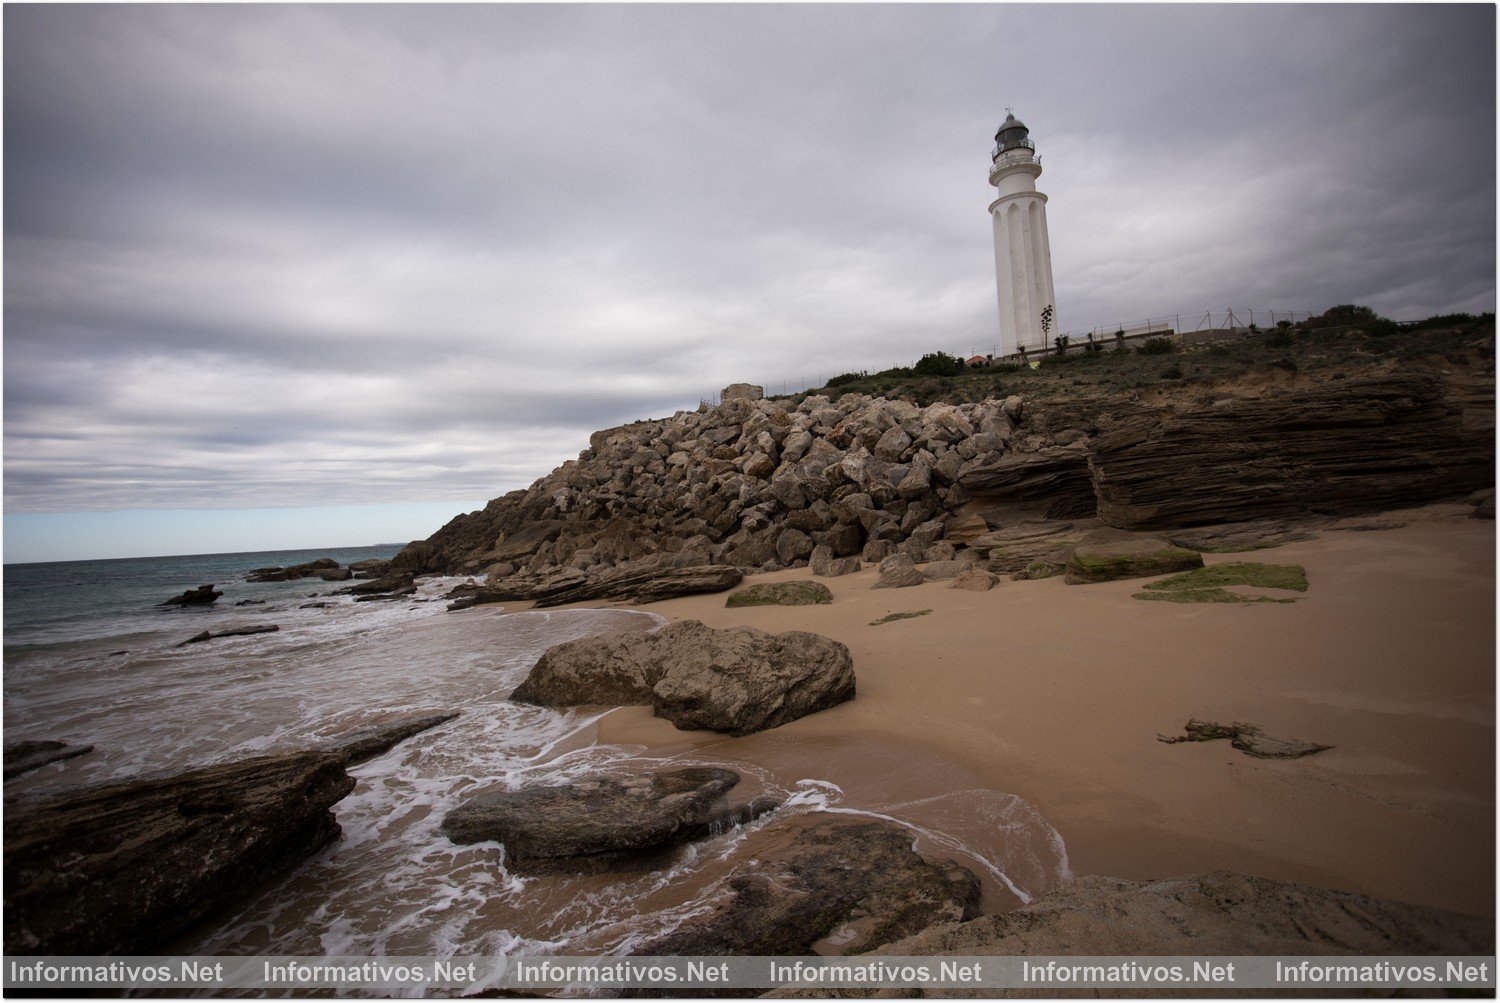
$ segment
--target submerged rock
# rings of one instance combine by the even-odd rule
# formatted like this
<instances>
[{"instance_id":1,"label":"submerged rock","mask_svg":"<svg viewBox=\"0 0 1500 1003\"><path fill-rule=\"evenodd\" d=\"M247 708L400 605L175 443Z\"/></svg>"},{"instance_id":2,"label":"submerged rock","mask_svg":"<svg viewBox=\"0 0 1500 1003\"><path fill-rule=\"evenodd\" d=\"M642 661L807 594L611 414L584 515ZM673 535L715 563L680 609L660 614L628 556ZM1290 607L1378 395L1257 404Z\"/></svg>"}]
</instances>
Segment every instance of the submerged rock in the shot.
<instances>
[{"instance_id":1,"label":"submerged rock","mask_svg":"<svg viewBox=\"0 0 1500 1003\"><path fill-rule=\"evenodd\" d=\"M1256 726L1240 722L1225 725L1191 718L1185 727L1185 735L1174 737L1157 736L1159 741L1169 744L1210 741L1228 739L1234 748L1256 758L1292 759L1328 750L1332 746L1290 739L1282 739L1266 735Z\"/></svg>"},{"instance_id":2,"label":"submerged rock","mask_svg":"<svg viewBox=\"0 0 1500 1003\"><path fill-rule=\"evenodd\" d=\"M457 844L494 840L505 845L507 864L529 871L598 870L630 862L650 852L709 835L724 827L749 820L777 807L774 799L760 799L748 805L730 807L725 794L741 780L733 770L697 766L671 771L658 771L623 777L597 777L557 786L537 786L491 792L468 798L444 819L441 831Z\"/></svg>"},{"instance_id":3,"label":"submerged rock","mask_svg":"<svg viewBox=\"0 0 1500 1003\"><path fill-rule=\"evenodd\" d=\"M194 589L190 589L179 595L157 604L159 606L169 606L206 605L211 604L221 597L223 593L215 589L213 584L206 584Z\"/></svg>"},{"instance_id":4,"label":"submerged rock","mask_svg":"<svg viewBox=\"0 0 1500 1003\"><path fill-rule=\"evenodd\" d=\"M339 836L340 829L329 808L354 788L338 753L301 751L217 765L166 778L135 780L78 790L45 799L7 798L4 840L5 886L4 948L7 954L40 955L156 954L193 923L234 904Z\"/></svg>"},{"instance_id":5,"label":"submerged rock","mask_svg":"<svg viewBox=\"0 0 1500 1003\"><path fill-rule=\"evenodd\" d=\"M549 706L601 704L648 705L683 730L704 728L740 736L776 726L852 698L856 689L851 656L843 644L813 633L794 631L773 635L747 626L717 631L689 619L649 633L627 632L567 642L546 651L510 699Z\"/></svg>"},{"instance_id":6,"label":"submerged rock","mask_svg":"<svg viewBox=\"0 0 1500 1003\"><path fill-rule=\"evenodd\" d=\"M236 627L216 632L204 631L179 643L178 647L196 643L200 643L208 640L228 637L253 635L280 631L279 625L269 624Z\"/></svg>"},{"instance_id":7,"label":"submerged rock","mask_svg":"<svg viewBox=\"0 0 1500 1003\"><path fill-rule=\"evenodd\" d=\"M9 780L33 771L49 764L87 754L95 748L92 744L79 746L56 740L26 740L5 745L3 752L3 779Z\"/></svg>"},{"instance_id":8,"label":"submerged rock","mask_svg":"<svg viewBox=\"0 0 1500 1003\"><path fill-rule=\"evenodd\" d=\"M892 822L818 812L779 821L750 836L743 851L727 862L707 896L721 900L708 914L691 917L673 932L635 949L634 955L806 955L820 949L828 953L859 954L938 924L959 922L976 914L980 883L972 873L950 861L931 863L912 850L912 832Z\"/></svg>"}]
</instances>

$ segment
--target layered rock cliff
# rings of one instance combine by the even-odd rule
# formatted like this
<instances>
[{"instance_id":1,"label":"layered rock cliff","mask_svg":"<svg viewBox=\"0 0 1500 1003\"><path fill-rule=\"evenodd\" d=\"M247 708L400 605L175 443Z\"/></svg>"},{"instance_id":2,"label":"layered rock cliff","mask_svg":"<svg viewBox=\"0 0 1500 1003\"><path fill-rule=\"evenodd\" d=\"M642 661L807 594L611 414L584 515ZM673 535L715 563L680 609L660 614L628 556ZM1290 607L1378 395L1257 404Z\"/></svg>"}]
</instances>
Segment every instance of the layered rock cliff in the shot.
<instances>
[{"instance_id":1,"label":"layered rock cliff","mask_svg":"<svg viewBox=\"0 0 1500 1003\"><path fill-rule=\"evenodd\" d=\"M565 567L591 574L650 556L666 568L714 564L768 571L805 562L819 544L836 556L905 553L917 561L946 558L981 534L1027 522L1094 517L1121 529L1158 529L1308 514L1342 514L1416 504L1465 494L1493 483L1493 373L1426 365L1386 364L1338 380L1286 373L1257 381L1202 383L1070 398L994 400L920 407L906 400L851 395L786 401L742 399L595 433L583 453L524 490L512 491L403 550L394 564L415 573L491 573L495 578Z\"/></svg>"}]
</instances>

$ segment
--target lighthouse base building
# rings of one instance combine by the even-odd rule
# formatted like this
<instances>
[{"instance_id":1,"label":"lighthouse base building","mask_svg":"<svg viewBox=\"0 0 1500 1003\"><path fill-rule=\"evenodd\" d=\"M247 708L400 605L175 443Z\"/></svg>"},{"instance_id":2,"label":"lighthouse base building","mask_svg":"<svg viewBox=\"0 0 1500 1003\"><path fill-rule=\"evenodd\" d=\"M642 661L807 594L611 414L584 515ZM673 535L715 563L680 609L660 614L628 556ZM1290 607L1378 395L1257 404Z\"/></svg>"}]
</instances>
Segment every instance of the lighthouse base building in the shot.
<instances>
[{"instance_id":1,"label":"lighthouse base building","mask_svg":"<svg viewBox=\"0 0 1500 1003\"><path fill-rule=\"evenodd\" d=\"M1043 170L1025 125L1009 113L996 136L988 183L997 188L998 196L989 206L993 222L1000 329L999 356L1051 349L1058 334L1050 250L1046 217L1047 196L1037 190L1035 182Z\"/></svg>"}]
</instances>

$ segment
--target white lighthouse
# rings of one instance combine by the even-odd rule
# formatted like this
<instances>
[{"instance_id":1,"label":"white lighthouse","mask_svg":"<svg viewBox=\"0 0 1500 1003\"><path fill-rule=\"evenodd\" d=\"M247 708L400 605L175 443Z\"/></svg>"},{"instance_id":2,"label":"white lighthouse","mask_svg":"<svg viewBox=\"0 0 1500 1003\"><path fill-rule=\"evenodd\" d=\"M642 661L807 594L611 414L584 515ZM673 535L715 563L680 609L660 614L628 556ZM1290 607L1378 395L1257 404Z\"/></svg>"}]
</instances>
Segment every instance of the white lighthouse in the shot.
<instances>
[{"instance_id":1,"label":"white lighthouse","mask_svg":"<svg viewBox=\"0 0 1500 1003\"><path fill-rule=\"evenodd\" d=\"M1045 207L1047 196L1036 189L1035 181L1042 169L1025 125L1009 113L997 133L988 182L998 189L998 196L988 207L993 218L1000 325L1000 356L1010 356L1024 348L1027 352L1051 348L1057 332L1052 270Z\"/></svg>"}]
</instances>

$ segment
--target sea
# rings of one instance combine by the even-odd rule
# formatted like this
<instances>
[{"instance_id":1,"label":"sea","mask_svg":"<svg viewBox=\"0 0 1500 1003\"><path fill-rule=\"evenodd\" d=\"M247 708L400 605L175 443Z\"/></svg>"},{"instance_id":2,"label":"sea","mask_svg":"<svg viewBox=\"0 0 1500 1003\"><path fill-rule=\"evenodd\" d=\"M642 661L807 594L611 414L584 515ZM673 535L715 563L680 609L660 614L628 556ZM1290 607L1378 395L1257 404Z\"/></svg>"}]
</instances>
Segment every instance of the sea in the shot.
<instances>
[{"instance_id":1,"label":"sea","mask_svg":"<svg viewBox=\"0 0 1500 1003\"><path fill-rule=\"evenodd\" d=\"M459 710L461 716L350 769L358 786L334 808L342 838L173 947L182 954L416 956L622 954L710 909L723 895L722 877L760 830L788 812L828 811L890 819L911 830L914 845L930 856L956 858L981 877L989 906L1003 909L1029 900L1069 877L1064 841L1033 806L1015 795L976 787L962 771L923 752L850 741L768 765L734 757L732 742L671 753L600 742L597 725L610 709L552 710L506 700L544 650L566 640L667 622L645 608L518 612L496 604L450 613L444 595L463 578L420 579L418 594L393 601L358 603L319 578L257 584L244 581L248 570L332 558L343 564L395 555L391 546L4 565L4 739L58 739L94 746L94 751L6 783L6 794L41 795L312 746L365 726L424 712ZM787 802L779 812L681 849L658 869L611 875L520 876L509 871L501 844L453 845L440 832L441 819L465 798L487 791L698 764L730 765L744 776L741 794L776 794ZM162 600L209 582L224 593L212 607L161 607ZM199 631L275 623L279 631L182 645Z\"/></svg>"}]
</instances>

